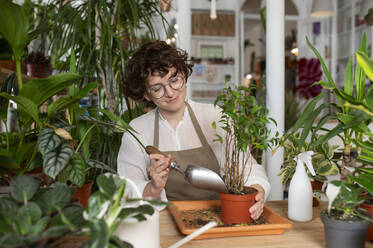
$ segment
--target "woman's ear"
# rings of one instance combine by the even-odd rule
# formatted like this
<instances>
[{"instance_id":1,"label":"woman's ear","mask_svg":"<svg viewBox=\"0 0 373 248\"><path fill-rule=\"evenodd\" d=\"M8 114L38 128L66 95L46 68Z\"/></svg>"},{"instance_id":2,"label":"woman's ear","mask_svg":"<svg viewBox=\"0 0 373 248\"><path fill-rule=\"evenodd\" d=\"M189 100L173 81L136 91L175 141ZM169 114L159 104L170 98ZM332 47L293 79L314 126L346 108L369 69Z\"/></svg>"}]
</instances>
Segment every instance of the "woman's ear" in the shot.
<instances>
[{"instance_id":1,"label":"woman's ear","mask_svg":"<svg viewBox=\"0 0 373 248\"><path fill-rule=\"evenodd\" d=\"M144 98L148 101L151 102L152 101L147 92L144 94Z\"/></svg>"}]
</instances>

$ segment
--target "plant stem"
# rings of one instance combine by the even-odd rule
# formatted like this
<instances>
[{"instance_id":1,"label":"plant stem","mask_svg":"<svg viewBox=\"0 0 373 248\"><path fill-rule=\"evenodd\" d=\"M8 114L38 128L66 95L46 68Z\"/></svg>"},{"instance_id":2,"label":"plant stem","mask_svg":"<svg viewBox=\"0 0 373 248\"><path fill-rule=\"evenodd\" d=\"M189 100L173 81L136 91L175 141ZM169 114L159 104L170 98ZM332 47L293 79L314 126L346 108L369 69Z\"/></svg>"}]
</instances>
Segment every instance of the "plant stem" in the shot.
<instances>
[{"instance_id":1,"label":"plant stem","mask_svg":"<svg viewBox=\"0 0 373 248\"><path fill-rule=\"evenodd\" d=\"M19 59L17 60L16 58L16 71L17 75L18 85L19 90L21 90L23 85L22 78L21 67L21 63Z\"/></svg>"}]
</instances>

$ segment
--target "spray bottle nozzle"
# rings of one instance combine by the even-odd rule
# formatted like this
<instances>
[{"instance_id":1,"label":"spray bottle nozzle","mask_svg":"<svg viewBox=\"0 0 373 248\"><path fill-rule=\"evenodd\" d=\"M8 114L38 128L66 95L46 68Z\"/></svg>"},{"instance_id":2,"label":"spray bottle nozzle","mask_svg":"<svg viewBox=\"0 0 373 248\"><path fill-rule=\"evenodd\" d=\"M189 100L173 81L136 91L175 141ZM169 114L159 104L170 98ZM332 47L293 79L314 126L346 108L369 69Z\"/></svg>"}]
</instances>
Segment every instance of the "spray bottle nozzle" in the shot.
<instances>
[{"instance_id":1,"label":"spray bottle nozzle","mask_svg":"<svg viewBox=\"0 0 373 248\"><path fill-rule=\"evenodd\" d=\"M306 165L308 169L312 175L313 176L317 175L316 174L312 165L312 155L315 153L312 151L308 151L301 153L296 156L295 159L297 162L298 163L302 164L306 164Z\"/></svg>"}]
</instances>

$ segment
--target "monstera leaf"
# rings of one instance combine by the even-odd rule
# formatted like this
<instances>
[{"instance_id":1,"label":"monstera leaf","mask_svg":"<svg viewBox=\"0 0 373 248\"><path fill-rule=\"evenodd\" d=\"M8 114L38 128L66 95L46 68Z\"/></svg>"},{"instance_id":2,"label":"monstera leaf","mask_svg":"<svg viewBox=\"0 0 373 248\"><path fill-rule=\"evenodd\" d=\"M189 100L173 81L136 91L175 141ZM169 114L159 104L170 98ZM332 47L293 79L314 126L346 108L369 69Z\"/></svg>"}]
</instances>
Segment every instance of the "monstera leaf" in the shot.
<instances>
[{"instance_id":1,"label":"monstera leaf","mask_svg":"<svg viewBox=\"0 0 373 248\"><path fill-rule=\"evenodd\" d=\"M43 165L43 171L49 176L54 177L58 175L65 167L73 154L73 151L70 145L66 144L63 144L55 150L46 154L44 158Z\"/></svg>"}]
</instances>

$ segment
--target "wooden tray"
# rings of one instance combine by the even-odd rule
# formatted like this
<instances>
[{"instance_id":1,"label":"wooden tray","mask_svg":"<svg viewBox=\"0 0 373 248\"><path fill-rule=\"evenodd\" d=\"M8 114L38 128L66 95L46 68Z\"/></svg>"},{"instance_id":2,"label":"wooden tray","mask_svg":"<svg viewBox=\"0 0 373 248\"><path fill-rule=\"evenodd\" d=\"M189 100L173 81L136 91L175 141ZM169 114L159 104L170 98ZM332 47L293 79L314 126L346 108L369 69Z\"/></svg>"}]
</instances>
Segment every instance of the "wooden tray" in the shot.
<instances>
[{"instance_id":1,"label":"wooden tray","mask_svg":"<svg viewBox=\"0 0 373 248\"><path fill-rule=\"evenodd\" d=\"M272 211L268 207L264 206L263 212L263 216L270 224L263 224L244 226L215 227L208 230L202 234L193 239L203 239L236 236L261 235L266 235L281 234L287 229L292 228L293 224L287 219ZM172 201L172 206L169 207L169 210L175 221L179 229L182 234L187 235L192 233L199 228L187 228L182 220L180 216L180 211L190 210L205 209L210 209L215 207L220 206L220 200L210 200L206 201Z\"/></svg>"}]
</instances>

